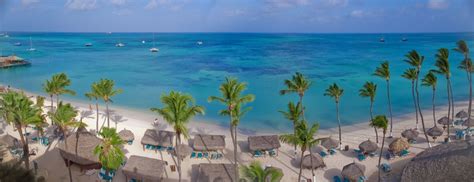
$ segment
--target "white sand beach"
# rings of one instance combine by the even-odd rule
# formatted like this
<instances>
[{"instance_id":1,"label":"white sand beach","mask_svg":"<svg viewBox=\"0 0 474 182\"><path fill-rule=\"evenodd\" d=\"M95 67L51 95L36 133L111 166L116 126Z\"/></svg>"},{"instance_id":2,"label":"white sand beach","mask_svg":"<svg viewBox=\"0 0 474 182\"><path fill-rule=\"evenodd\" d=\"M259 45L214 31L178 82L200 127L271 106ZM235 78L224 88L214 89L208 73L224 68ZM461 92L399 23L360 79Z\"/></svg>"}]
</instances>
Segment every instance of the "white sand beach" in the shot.
<instances>
[{"instance_id":1,"label":"white sand beach","mask_svg":"<svg viewBox=\"0 0 474 182\"><path fill-rule=\"evenodd\" d=\"M111 119L111 126L117 127L117 132L125 128L134 132L135 138L133 144L124 146L127 158L133 155L149 157L163 160L168 162L164 175L165 181L178 181L178 172L172 172L170 166L175 164L176 159L171 154L164 152L144 151L140 142L146 130L151 128L173 131L159 116L159 125L152 126L153 121L157 116L112 106ZM327 167L315 171L317 181L333 181L333 176L340 175L343 166L358 160L353 150L362 142L368 139L375 141L375 132L366 122L354 125L342 127L342 146L349 145L349 151L339 151L334 155L329 155L323 159ZM240 164L248 164L254 160L259 160L263 165L281 168L284 173L283 181L297 181L299 168L299 154L295 158L293 147L284 143L278 151L279 155L274 157L253 158L249 152L247 138L249 133L241 130L238 137L239 149L238 156ZM196 175L196 165L202 163L229 163L233 161L232 143L228 128L202 121L191 121L189 127L191 138L196 134L220 134L226 136L226 148L223 159L218 160L185 158L182 167L184 181L192 181ZM38 144L30 144L30 148L38 150L37 154L29 160L37 162L39 167L38 173L51 182L69 181L67 168L57 149L58 143L56 139L51 145L45 146ZM420 133L417 144L413 144L410 149L411 154L406 157L398 158L388 161L382 158L382 163L390 163L393 168L391 173L383 173L387 179L397 179L405 163L409 161L413 156L428 147L425 141L420 122ZM384 150L387 150L389 143L394 139L400 137L403 130L415 127L415 116L413 112L394 117L393 139L386 139ZM71 102L79 111L79 115L88 126L88 130L95 130L96 122L95 106L91 111L88 104L77 102ZM360 163L366 166L366 176L370 176L369 181L376 180L376 175L372 175L377 171L378 156L370 157ZM74 181L99 181L97 172L90 174L85 172L80 172L79 168L73 165L72 170ZM326 137L331 136L337 139L338 135L336 127L331 129L321 129L317 137ZM424 110L424 118L427 129L433 126L432 110ZM8 134L18 137L18 133L10 126L2 122L1 127L5 132L1 135ZM125 177L119 168L113 181L118 182L125 182ZM436 112L438 119L447 114L447 107L438 107ZM463 109L467 111L467 102L459 102L455 104L457 112ZM105 121L105 107L100 107L100 124ZM304 178L311 179L311 170L303 169ZM281 133L262 132L256 131L255 135L270 134L283 134ZM316 146L312 150L317 153L324 149L320 146ZM436 142L432 142L433 146L439 144L444 139L443 135ZM47 100L44 105L49 106L51 101ZM35 94L27 93L27 95L35 96ZM187 144L189 139L182 142ZM342 117L347 117L342 112ZM382 135L380 130L379 135Z\"/></svg>"}]
</instances>

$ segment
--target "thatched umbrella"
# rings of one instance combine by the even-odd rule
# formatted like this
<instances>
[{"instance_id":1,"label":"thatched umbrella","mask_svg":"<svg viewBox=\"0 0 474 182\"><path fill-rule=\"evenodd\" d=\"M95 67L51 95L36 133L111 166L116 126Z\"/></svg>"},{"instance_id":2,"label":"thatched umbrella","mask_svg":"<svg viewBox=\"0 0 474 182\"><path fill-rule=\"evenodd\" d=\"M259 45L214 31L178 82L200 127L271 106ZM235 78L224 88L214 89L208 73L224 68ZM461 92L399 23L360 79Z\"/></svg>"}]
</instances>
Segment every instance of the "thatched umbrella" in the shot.
<instances>
[{"instance_id":1,"label":"thatched umbrella","mask_svg":"<svg viewBox=\"0 0 474 182\"><path fill-rule=\"evenodd\" d=\"M461 124L464 126L470 127L474 127L474 120L473 122L471 118L467 119Z\"/></svg>"},{"instance_id":2,"label":"thatched umbrella","mask_svg":"<svg viewBox=\"0 0 474 182\"><path fill-rule=\"evenodd\" d=\"M359 149L363 152L366 153L370 153L374 152L378 149L378 145L374 142L369 139L369 140L363 142L359 145Z\"/></svg>"},{"instance_id":3,"label":"thatched umbrella","mask_svg":"<svg viewBox=\"0 0 474 182\"><path fill-rule=\"evenodd\" d=\"M93 153L95 147L103 141L97 137L93 134L88 132L78 132L68 136L65 140L67 141L67 147L65 142L59 143L59 151L62 157L66 160L70 160L70 162L77 164L81 166L96 166L94 167L100 166L98 156ZM77 147L77 154L76 151L76 145Z\"/></svg>"},{"instance_id":4,"label":"thatched umbrella","mask_svg":"<svg viewBox=\"0 0 474 182\"><path fill-rule=\"evenodd\" d=\"M278 135L266 135L262 136L250 136L248 137L249 149L252 151L261 151L277 149L281 147L280 141Z\"/></svg>"},{"instance_id":5,"label":"thatched umbrella","mask_svg":"<svg viewBox=\"0 0 474 182\"><path fill-rule=\"evenodd\" d=\"M400 153L400 152L409 148L410 146L410 145L406 140L401 138L397 138L389 144L389 150L396 154Z\"/></svg>"},{"instance_id":6,"label":"thatched umbrella","mask_svg":"<svg viewBox=\"0 0 474 182\"><path fill-rule=\"evenodd\" d=\"M413 129L408 129L406 130L401 133L402 137L407 138L409 140L413 140L417 138L419 134L419 132L417 130Z\"/></svg>"},{"instance_id":7,"label":"thatched umbrella","mask_svg":"<svg viewBox=\"0 0 474 182\"><path fill-rule=\"evenodd\" d=\"M435 181L460 181L465 182L474 180L474 140L470 141L459 141L435 146L427 149L416 156L407 164L403 170L401 178L401 182Z\"/></svg>"},{"instance_id":8,"label":"thatched umbrella","mask_svg":"<svg viewBox=\"0 0 474 182\"><path fill-rule=\"evenodd\" d=\"M433 127L429 129L428 128L427 135L428 135L432 137L434 139L435 139L443 134L444 130L442 128L435 126Z\"/></svg>"},{"instance_id":9,"label":"thatched umbrella","mask_svg":"<svg viewBox=\"0 0 474 182\"><path fill-rule=\"evenodd\" d=\"M177 151L180 153L175 154L180 156L181 159L183 159L187 156L189 156L192 152L192 148L185 144L179 144L181 145L177 145L175 152Z\"/></svg>"},{"instance_id":10,"label":"thatched umbrella","mask_svg":"<svg viewBox=\"0 0 474 182\"><path fill-rule=\"evenodd\" d=\"M310 170L312 166L313 168L314 169L327 167L326 166L324 162L323 159L320 155L314 154L312 155L308 154L303 157L302 164L304 168L309 168ZM312 164L314 165L311 165L311 158L312 160ZM310 157L311 156L313 157Z\"/></svg>"},{"instance_id":11,"label":"thatched umbrella","mask_svg":"<svg viewBox=\"0 0 474 182\"><path fill-rule=\"evenodd\" d=\"M193 146L194 150L201 151L211 151L224 150L225 148L225 136L223 135L209 135L199 134L195 136L193 142Z\"/></svg>"},{"instance_id":12,"label":"thatched umbrella","mask_svg":"<svg viewBox=\"0 0 474 182\"><path fill-rule=\"evenodd\" d=\"M333 149L339 147L339 141L336 140L330 137L326 138L323 138L321 141L321 145L327 149Z\"/></svg>"},{"instance_id":13,"label":"thatched umbrella","mask_svg":"<svg viewBox=\"0 0 474 182\"><path fill-rule=\"evenodd\" d=\"M445 116L441 118L437 121L439 123L437 124L446 125L452 124L452 118L451 121L448 119L449 118Z\"/></svg>"},{"instance_id":14,"label":"thatched umbrella","mask_svg":"<svg viewBox=\"0 0 474 182\"><path fill-rule=\"evenodd\" d=\"M120 131L118 134L122 140L126 142L131 141L135 140L134 139L134 135L131 130L123 129L125 130Z\"/></svg>"},{"instance_id":15,"label":"thatched umbrella","mask_svg":"<svg viewBox=\"0 0 474 182\"><path fill-rule=\"evenodd\" d=\"M359 163L357 163L353 162L343 167L341 174L344 178L352 182L356 182L359 181L359 178L365 176L365 174L364 174L366 169L365 166Z\"/></svg>"},{"instance_id":16,"label":"thatched umbrella","mask_svg":"<svg viewBox=\"0 0 474 182\"><path fill-rule=\"evenodd\" d=\"M126 177L127 181L132 178L137 180L146 181L161 181L162 175L165 172L166 162L164 161L152 158L145 157L132 155L127 161L125 165L122 169L123 173Z\"/></svg>"},{"instance_id":17,"label":"thatched umbrella","mask_svg":"<svg viewBox=\"0 0 474 182\"><path fill-rule=\"evenodd\" d=\"M238 180L234 178L236 177L234 176L238 176L238 171L235 170L236 165L232 164L212 163L200 163L198 169L198 176L197 181L201 182L234 182ZM237 172L237 174L234 173Z\"/></svg>"},{"instance_id":18,"label":"thatched umbrella","mask_svg":"<svg viewBox=\"0 0 474 182\"><path fill-rule=\"evenodd\" d=\"M466 118L468 117L468 113L466 111L462 110L455 115L456 117L461 119Z\"/></svg>"}]
</instances>

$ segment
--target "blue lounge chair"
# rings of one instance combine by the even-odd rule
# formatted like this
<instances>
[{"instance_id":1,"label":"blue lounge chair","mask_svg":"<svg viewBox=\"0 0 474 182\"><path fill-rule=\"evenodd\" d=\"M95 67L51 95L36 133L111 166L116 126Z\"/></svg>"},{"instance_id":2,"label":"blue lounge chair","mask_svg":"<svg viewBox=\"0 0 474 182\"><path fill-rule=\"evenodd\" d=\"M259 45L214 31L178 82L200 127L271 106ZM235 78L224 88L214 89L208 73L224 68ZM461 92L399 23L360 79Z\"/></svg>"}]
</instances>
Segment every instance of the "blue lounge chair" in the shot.
<instances>
[{"instance_id":1,"label":"blue lounge chair","mask_svg":"<svg viewBox=\"0 0 474 182\"><path fill-rule=\"evenodd\" d=\"M145 146L146 149L151 150L152 148L152 146L147 144Z\"/></svg>"},{"instance_id":2,"label":"blue lounge chair","mask_svg":"<svg viewBox=\"0 0 474 182\"><path fill-rule=\"evenodd\" d=\"M377 156L377 153L376 152L371 152L373 153L369 153L370 158L371 157L373 157Z\"/></svg>"},{"instance_id":3,"label":"blue lounge chair","mask_svg":"<svg viewBox=\"0 0 474 182\"><path fill-rule=\"evenodd\" d=\"M137 180L132 178L132 179L129 180L129 182L137 182Z\"/></svg>"},{"instance_id":4,"label":"blue lounge chair","mask_svg":"<svg viewBox=\"0 0 474 182\"><path fill-rule=\"evenodd\" d=\"M196 152L192 152L190 158L196 158L196 154L197 156Z\"/></svg>"},{"instance_id":5,"label":"blue lounge chair","mask_svg":"<svg viewBox=\"0 0 474 182\"><path fill-rule=\"evenodd\" d=\"M219 153L217 153L217 158L215 159L219 159L223 157L223 154Z\"/></svg>"},{"instance_id":6,"label":"blue lounge chair","mask_svg":"<svg viewBox=\"0 0 474 182\"><path fill-rule=\"evenodd\" d=\"M269 151L269 155L273 157L273 156L277 156L276 155L275 149L274 151L273 149Z\"/></svg>"},{"instance_id":7,"label":"blue lounge chair","mask_svg":"<svg viewBox=\"0 0 474 182\"><path fill-rule=\"evenodd\" d=\"M357 158L358 158L359 161L364 161L366 158L366 156L362 154L358 154Z\"/></svg>"},{"instance_id":8,"label":"blue lounge chair","mask_svg":"<svg viewBox=\"0 0 474 182\"><path fill-rule=\"evenodd\" d=\"M333 176L333 181L336 182L342 182L340 177L338 176Z\"/></svg>"},{"instance_id":9,"label":"blue lounge chair","mask_svg":"<svg viewBox=\"0 0 474 182\"><path fill-rule=\"evenodd\" d=\"M346 178L345 179L344 177L343 182L350 182L350 180Z\"/></svg>"},{"instance_id":10,"label":"blue lounge chair","mask_svg":"<svg viewBox=\"0 0 474 182\"><path fill-rule=\"evenodd\" d=\"M390 164L386 163L383 163L381 166L382 170L385 172L390 172L392 168L391 168Z\"/></svg>"},{"instance_id":11,"label":"blue lounge chair","mask_svg":"<svg viewBox=\"0 0 474 182\"><path fill-rule=\"evenodd\" d=\"M336 150L335 149L331 149L327 152L331 153L329 154L332 155L336 154Z\"/></svg>"},{"instance_id":12,"label":"blue lounge chair","mask_svg":"<svg viewBox=\"0 0 474 182\"><path fill-rule=\"evenodd\" d=\"M203 153L203 158L209 158L209 154L210 153L207 152Z\"/></svg>"},{"instance_id":13,"label":"blue lounge chair","mask_svg":"<svg viewBox=\"0 0 474 182\"><path fill-rule=\"evenodd\" d=\"M360 176L358 180L358 182L363 182L367 180L368 179L364 176Z\"/></svg>"},{"instance_id":14,"label":"blue lounge chair","mask_svg":"<svg viewBox=\"0 0 474 182\"><path fill-rule=\"evenodd\" d=\"M132 145L133 143L133 141L128 141L128 143L127 141L128 145Z\"/></svg>"},{"instance_id":15,"label":"blue lounge chair","mask_svg":"<svg viewBox=\"0 0 474 182\"><path fill-rule=\"evenodd\" d=\"M354 152L357 153L361 153L361 150L357 149L354 149Z\"/></svg>"},{"instance_id":16,"label":"blue lounge chair","mask_svg":"<svg viewBox=\"0 0 474 182\"><path fill-rule=\"evenodd\" d=\"M322 151L319 153L321 157L326 157L328 154L326 152Z\"/></svg>"},{"instance_id":17,"label":"blue lounge chair","mask_svg":"<svg viewBox=\"0 0 474 182\"><path fill-rule=\"evenodd\" d=\"M170 151L174 150L174 147L170 146L166 148L168 149L166 150Z\"/></svg>"},{"instance_id":18,"label":"blue lounge chair","mask_svg":"<svg viewBox=\"0 0 474 182\"><path fill-rule=\"evenodd\" d=\"M199 152L198 154L197 152L197 157L198 159L202 159L203 157L203 153Z\"/></svg>"},{"instance_id":19,"label":"blue lounge chair","mask_svg":"<svg viewBox=\"0 0 474 182\"><path fill-rule=\"evenodd\" d=\"M43 137L41 141L42 144L46 146L49 145L50 141L49 143L49 138L45 137Z\"/></svg>"},{"instance_id":20,"label":"blue lounge chair","mask_svg":"<svg viewBox=\"0 0 474 182\"><path fill-rule=\"evenodd\" d=\"M410 152L409 151L405 149L406 150L402 150L400 153L401 158L402 157L407 156Z\"/></svg>"}]
</instances>

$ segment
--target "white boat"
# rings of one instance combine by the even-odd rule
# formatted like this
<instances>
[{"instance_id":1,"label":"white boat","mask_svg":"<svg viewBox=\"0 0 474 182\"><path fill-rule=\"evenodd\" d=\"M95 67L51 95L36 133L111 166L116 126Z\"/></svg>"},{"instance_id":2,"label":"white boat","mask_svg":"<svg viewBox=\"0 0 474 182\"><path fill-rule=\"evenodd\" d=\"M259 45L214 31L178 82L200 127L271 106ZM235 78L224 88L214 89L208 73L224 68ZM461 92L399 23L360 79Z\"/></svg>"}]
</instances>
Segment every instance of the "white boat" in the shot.
<instances>
[{"instance_id":1,"label":"white boat","mask_svg":"<svg viewBox=\"0 0 474 182\"><path fill-rule=\"evenodd\" d=\"M122 43L118 43L114 46L119 47L124 47L126 45Z\"/></svg>"},{"instance_id":2,"label":"white boat","mask_svg":"<svg viewBox=\"0 0 474 182\"><path fill-rule=\"evenodd\" d=\"M19 46L23 45L19 42L17 42L13 44L15 45L13 46Z\"/></svg>"},{"instance_id":3,"label":"white boat","mask_svg":"<svg viewBox=\"0 0 474 182\"><path fill-rule=\"evenodd\" d=\"M145 44L147 42L144 40L142 40L142 44Z\"/></svg>"},{"instance_id":4,"label":"white boat","mask_svg":"<svg viewBox=\"0 0 474 182\"><path fill-rule=\"evenodd\" d=\"M153 32L153 47L149 49L151 53L152 52L158 52L159 50L159 49L155 47L155 36Z\"/></svg>"},{"instance_id":5,"label":"white boat","mask_svg":"<svg viewBox=\"0 0 474 182\"><path fill-rule=\"evenodd\" d=\"M198 41L196 42L198 45L202 45L204 43L202 41Z\"/></svg>"},{"instance_id":6,"label":"white boat","mask_svg":"<svg viewBox=\"0 0 474 182\"><path fill-rule=\"evenodd\" d=\"M401 39L401 41L406 42L408 39L404 37Z\"/></svg>"},{"instance_id":7,"label":"white boat","mask_svg":"<svg viewBox=\"0 0 474 182\"><path fill-rule=\"evenodd\" d=\"M4 35L5 38L9 38L9 35L7 34Z\"/></svg>"},{"instance_id":8,"label":"white boat","mask_svg":"<svg viewBox=\"0 0 474 182\"><path fill-rule=\"evenodd\" d=\"M86 43L85 45L86 47L90 47L94 45L91 43Z\"/></svg>"},{"instance_id":9,"label":"white boat","mask_svg":"<svg viewBox=\"0 0 474 182\"><path fill-rule=\"evenodd\" d=\"M385 39L384 38L380 38L379 42L380 41L381 42L385 42Z\"/></svg>"},{"instance_id":10,"label":"white boat","mask_svg":"<svg viewBox=\"0 0 474 182\"><path fill-rule=\"evenodd\" d=\"M28 51L31 51L32 52L37 50L33 47L31 36L30 38L30 48L26 50Z\"/></svg>"}]
</instances>

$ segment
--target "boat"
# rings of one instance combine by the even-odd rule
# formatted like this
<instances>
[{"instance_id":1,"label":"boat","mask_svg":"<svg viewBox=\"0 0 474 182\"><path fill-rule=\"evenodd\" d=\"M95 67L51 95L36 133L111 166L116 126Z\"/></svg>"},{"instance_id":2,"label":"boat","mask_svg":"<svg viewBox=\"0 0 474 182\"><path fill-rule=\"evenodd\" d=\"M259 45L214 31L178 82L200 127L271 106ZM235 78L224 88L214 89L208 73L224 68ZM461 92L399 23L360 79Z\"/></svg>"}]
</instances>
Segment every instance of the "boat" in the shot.
<instances>
[{"instance_id":1,"label":"boat","mask_svg":"<svg viewBox=\"0 0 474 182\"><path fill-rule=\"evenodd\" d=\"M122 43L118 43L114 46L119 47L124 47L126 45Z\"/></svg>"},{"instance_id":2,"label":"boat","mask_svg":"<svg viewBox=\"0 0 474 182\"><path fill-rule=\"evenodd\" d=\"M198 45L202 45L204 43L202 41L198 41L196 42Z\"/></svg>"},{"instance_id":3,"label":"boat","mask_svg":"<svg viewBox=\"0 0 474 182\"><path fill-rule=\"evenodd\" d=\"M13 46L19 46L23 45L19 42L17 42L13 44L15 45Z\"/></svg>"},{"instance_id":4,"label":"boat","mask_svg":"<svg viewBox=\"0 0 474 182\"><path fill-rule=\"evenodd\" d=\"M406 42L408 39L404 37L401 39L401 41Z\"/></svg>"},{"instance_id":5,"label":"boat","mask_svg":"<svg viewBox=\"0 0 474 182\"><path fill-rule=\"evenodd\" d=\"M155 47L155 36L153 32L153 47L149 49L151 53L152 52L158 52L159 50L159 49Z\"/></svg>"},{"instance_id":6,"label":"boat","mask_svg":"<svg viewBox=\"0 0 474 182\"><path fill-rule=\"evenodd\" d=\"M144 40L142 40L142 44L145 44L147 42Z\"/></svg>"},{"instance_id":7,"label":"boat","mask_svg":"<svg viewBox=\"0 0 474 182\"><path fill-rule=\"evenodd\" d=\"M7 34L4 35L5 38L9 38L9 35Z\"/></svg>"},{"instance_id":8,"label":"boat","mask_svg":"<svg viewBox=\"0 0 474 182\"><path fill-rule=\"evenodd\" d=\"M32 52L37 50L33 47L31 36L30 38L30 48L26 50L28 51L31 51Z\"/></svg>"},{"instance_id":9,"label":"boat","mask_svg":"<svg viewBox=\"0 0 474 182\"><path fill-rule=\"evenodd\" d=\"M85 45L86 47L90 47L94 45L91 43L86 43Z\"/></svg>"},{"instance_id":10,"label":"boat","mask_svg":"<svg viewBox=\"0 0 474 182\"><path fill-rule=\"evenodd\" d=\"M385 42L385 39L384 38L380 38L379 42Z\"/></svg>"}]
</instances>

